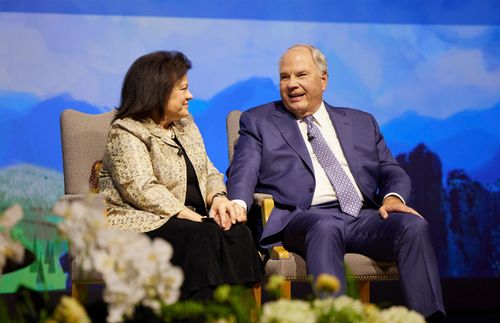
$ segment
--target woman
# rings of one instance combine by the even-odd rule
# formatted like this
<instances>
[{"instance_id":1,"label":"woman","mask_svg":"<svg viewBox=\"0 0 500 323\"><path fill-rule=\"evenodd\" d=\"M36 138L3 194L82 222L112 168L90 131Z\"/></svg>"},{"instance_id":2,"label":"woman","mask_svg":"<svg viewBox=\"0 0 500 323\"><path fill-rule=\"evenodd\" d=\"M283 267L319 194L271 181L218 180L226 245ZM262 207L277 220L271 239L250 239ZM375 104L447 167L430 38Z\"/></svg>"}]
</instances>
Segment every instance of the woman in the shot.
<instances>
[{"instance_id":1,"label":"woman","mask_svg":"<svg viewBox=\"0 0 500 323\"><path fill-rule=\"evenodd\" d=\"M260 281L262 272L260 261L249 229L243 224L246 220L246 212L242 207L228 200L222 174L217 171L208 158L201 135L188 111L188 102L193 97L188 88L187 72L191 67L190 61L180 52L159 51L139 57L131 66L125 77L121 94L121 101L110 130L99 183L100 191L106 197L107 215L110 224L122 229L143 232L152 238L160 237L171 243L175 252L171 262L183 269L185 277L180 298L209 299L216 286L223 283L251 285Z\"/></svg>"}]
</instances>

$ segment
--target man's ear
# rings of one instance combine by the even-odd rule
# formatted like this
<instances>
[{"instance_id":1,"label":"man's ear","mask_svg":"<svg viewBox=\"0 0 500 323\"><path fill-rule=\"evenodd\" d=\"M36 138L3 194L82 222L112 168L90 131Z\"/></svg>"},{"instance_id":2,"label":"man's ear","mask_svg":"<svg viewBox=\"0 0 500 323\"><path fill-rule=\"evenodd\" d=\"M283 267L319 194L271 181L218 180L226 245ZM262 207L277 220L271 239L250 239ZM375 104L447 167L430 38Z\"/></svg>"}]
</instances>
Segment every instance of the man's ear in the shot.
<instances>
[{"instance_id":1,"label":"man's ear","mask_svg":"<svg viewBox=\"0 0 500 323\"><path fill-rule=\"evenodd\" d=\"M321 76L321 80L322 90L325 91L327 87L328 79L328 74L325 70L325 72L323 72Z\"/></svg>"}]
</instances>

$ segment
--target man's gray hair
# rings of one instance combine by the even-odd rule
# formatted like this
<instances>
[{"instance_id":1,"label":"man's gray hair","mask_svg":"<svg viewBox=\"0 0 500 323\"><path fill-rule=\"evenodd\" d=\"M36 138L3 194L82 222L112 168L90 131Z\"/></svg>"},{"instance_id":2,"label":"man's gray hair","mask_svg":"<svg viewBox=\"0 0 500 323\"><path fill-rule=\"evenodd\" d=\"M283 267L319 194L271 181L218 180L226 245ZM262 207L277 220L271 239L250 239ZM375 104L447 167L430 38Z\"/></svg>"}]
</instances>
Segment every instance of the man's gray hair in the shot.
<instances>
[{"instance_id":1,"label":"man's gray hair","mask_svg":"<svg viewBox=\"0 0 500 323\"><path fill-rule=\"evenodd\" d=\"M328 76L328 67L327 60L324 54L317 48L311 45L307 44L295 44L287 49L287 50L281 57L279 61L279 65L280 67L284 56L291 50L297 48L305 48L309 50L312 56L316 66L319 70L322 73L326 73Z\"/></svg>"}]
</instances>

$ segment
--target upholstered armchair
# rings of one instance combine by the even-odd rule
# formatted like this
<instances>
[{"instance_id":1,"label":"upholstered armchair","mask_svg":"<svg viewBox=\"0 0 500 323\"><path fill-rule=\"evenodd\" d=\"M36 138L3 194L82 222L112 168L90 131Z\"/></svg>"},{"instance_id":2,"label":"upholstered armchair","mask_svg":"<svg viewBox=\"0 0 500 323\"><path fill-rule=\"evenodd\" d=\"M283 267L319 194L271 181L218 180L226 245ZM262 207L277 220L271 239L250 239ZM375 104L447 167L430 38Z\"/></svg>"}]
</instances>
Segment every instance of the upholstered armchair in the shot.
<instances>
[{"instance_id":1,"label":"upholstered armchair","mask_svg":"<svg viewBox=\"0 0 500 323\"><path fill-rule=\"evenodd\" d=\"M114 114L113 111L101 114L90 114L84 113L74 110L69 109L62 112L60 118L60 124L62 147L64 182L65 194L61 199L77 199L81 198L91 190L89 185L91 172L95 162L102 159L104 154L108 131ZM71 258L70 265L70 277L72 285L71 293L74 298L80 298L82 293L87 285L102 284L102 277L97 273L86 273L82 272L75 260Z\"/></svg>"},{"instance_id":2,"label":"upholstered armchair","mask_svg":"<svg viewBox=\"0 0 500 323\"><path fill-rule=\"evenodd\" d=\"M370 296L370 281L393 280L398 280L399 276L395 262L388 262L376 261L361 254L347 253L344 258L347 269L347 278L352 279L357 282L359 297L364 302L369 302ZM273 247L269 252L269 258L265 265L266 277L274 274L283 276L286 282L281 293L286 297L291 297L291 281L308 281L311 279L307 272L306 264L303 258L296 254L288 251L282 247ZM231 162L234 152L234 148L239 136L239 120L242 112L238 110L232 110L227 117L226 122L228 142L229 159ZM269 217L274 206L274 202L272 196L264 194L254 194L255 202L260 208L264 224Z\"/></svg>"}]
</instances>

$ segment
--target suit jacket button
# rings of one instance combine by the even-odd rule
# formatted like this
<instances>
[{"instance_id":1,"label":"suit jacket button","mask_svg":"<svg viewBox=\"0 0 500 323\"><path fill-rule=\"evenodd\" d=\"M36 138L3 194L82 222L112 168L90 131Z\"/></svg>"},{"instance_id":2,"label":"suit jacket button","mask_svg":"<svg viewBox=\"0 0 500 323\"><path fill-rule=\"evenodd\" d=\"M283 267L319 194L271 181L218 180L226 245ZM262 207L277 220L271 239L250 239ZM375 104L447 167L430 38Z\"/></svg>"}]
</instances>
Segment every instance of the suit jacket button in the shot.
<instances>
[{"instance_id":1,"label":"suit jacket button","mask_svg":"<svg viewBox=\"0 0 500 323\"><path fill-rule=\"evenodd\" d=\"M311 193L315 192L314 191L314 188L310 188L309 191Z\"/></svg>"}]
</instances>

